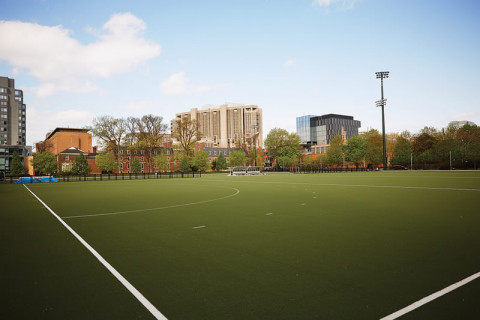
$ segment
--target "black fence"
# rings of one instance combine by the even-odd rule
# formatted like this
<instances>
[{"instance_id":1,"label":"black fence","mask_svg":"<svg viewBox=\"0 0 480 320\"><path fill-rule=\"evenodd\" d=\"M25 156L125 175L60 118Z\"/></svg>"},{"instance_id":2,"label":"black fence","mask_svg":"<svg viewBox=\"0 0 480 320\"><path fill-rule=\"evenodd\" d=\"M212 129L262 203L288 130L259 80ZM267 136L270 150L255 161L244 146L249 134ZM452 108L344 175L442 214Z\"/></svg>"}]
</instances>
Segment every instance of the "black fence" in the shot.
<instances>
[{"instance_id":1,"label":"black fence","mask_svg":"<svg viewBox=\"0 0 480 320\"><path fill-rule=\"evenodd\" d=\"M362 168L292 168L291 172L298 174L306 174L323 173L327 173L346 172L362 172L373 171L376 169Z\"/></svg>"},{"instance_id":2,"label":"black fence","mask_svg":"<svg viewBox=\"0 0 480 320\"><path fill-rule=\"evenodd\" d=\"M156 179L167 179L190 178L200 178L202 174L201 172L166 172L162 173L130 173L108 174L71 175L36 176L6 176L2 181L0 178L0 183L15 183L22 179L23 183L48 182L55 181L54 179L58 180L58 182L68 182L91 181L101 181L124 180L133 180Z\"/></svg>"}]
</instances>

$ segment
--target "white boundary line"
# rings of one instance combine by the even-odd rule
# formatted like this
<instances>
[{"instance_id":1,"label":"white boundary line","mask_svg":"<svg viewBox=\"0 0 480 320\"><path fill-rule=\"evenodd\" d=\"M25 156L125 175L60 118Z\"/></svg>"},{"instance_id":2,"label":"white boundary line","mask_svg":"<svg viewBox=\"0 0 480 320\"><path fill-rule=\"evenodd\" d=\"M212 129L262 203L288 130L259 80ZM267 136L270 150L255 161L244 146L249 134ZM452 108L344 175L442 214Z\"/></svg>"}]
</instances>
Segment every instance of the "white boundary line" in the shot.
<instances>
[{"instance_id":1,"label":"white boundary line","mask_svg":"<svg viewBox=\"0 0 480 320\"><path fill-rule=\"evenodd\" d=\"M392 320L397 318L409 312L446 294L480 277L480 271L466 278L447 287L428 296L422 299L417 301L402 309L380 319L381 320Z\"/></svg>"},{"instance_id":2,"label":"white boundary line","mask_svg":"<svg viewBox=\"0 0 480 320\"><path fill-rule=\"evenodd\" d=\"M127 213L141 212L166 209L178 207L187 206L205 203L216 201L228 198L235 196L240 193L240 190L235 188L230 188L236 191L235 193L230 195L218 198L196 202L183 204L174 205L162 207L142 209L115 212L84 215L69 216L63 217L61 218L64 219L80 218L93 217L102 216L115 215Z\"/></svg>"},{"instance_id":3,"label":"white boundary line","mask_svg":"<svg viewBox=\"0 0 480 320\"><path fill-rule=\"evenodd\" d=\"M156 319L167 320L167 318L152 304L131 284L91 246L66 223L51 209L34 193L25 185L23 185L54 217L74 236L75 236L100 262L128 289L133 295Z\"/></svg>"},{"instance_id":4,"label":"white boundary line","mask_svg":"<svg viewBox=\"0 0 480 320\"><path fill-rule=\"evenodd\" d=\"M272 182L264 181L252 181L238 180L234 182L245 183L272 184L297 185L327 186L352 187L378 188L404 189L410 189L433 190L439 190L462 191L475 191L480 192L480 189L466 188L437 187L398 186L380 185L371 185L349 184L341 184L313 183L291 182L278 182L270 181ZM216 182L220 181L225 182L230 182L234 180L202 180L204 183L205 181L212 182Z\"/></svg>"}]
</instances>

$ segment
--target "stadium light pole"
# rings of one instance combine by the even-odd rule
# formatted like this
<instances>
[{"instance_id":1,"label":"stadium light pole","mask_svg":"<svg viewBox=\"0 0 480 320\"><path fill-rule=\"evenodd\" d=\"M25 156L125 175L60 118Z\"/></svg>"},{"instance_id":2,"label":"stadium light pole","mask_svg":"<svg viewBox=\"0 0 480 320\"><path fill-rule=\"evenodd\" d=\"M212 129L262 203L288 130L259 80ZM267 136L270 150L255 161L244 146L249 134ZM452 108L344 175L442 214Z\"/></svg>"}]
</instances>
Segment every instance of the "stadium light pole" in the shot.
<instances>
[{"instance_id":1,"label":"stadium light pole","mask_svg":"<svg viewBox=\"0 0 480 320\"><path fill-rule=\"evenodd\" d=\"M257 166L256 157L256 151L257 153L256 146L256 137L257 133L256 131L258 127L257 125L251 125L251 128L255 130L254 133L254 138L253 136L254 140L254 164L255 168Z\"/></svg>"},{"instance_id":2,"label":"stadium light pole","mask_svg":"<svg viewBox=\"0 0 480 320\"><path fill-rule=\"evenodd\" d=\"M381 80L381 100L375 102L377 107L381 106L382 108L382 126L383 146L383 169L386 170L387 168L386 147L385 129L385 125L384 108L386 103L386 99L384 99L383 84L383 79L389 77L389 71L384 71L380 72L376 72L376 79L380 78Z\"/></svg>"}]
</instances>

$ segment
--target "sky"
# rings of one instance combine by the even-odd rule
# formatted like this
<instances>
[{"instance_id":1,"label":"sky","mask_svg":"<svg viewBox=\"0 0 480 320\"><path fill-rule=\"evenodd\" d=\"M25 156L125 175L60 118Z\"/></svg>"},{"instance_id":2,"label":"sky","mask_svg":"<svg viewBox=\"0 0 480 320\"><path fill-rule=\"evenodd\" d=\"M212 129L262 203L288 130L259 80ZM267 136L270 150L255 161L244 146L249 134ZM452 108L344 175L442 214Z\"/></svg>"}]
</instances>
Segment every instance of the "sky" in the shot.
<instances>
[{"instance_id":1,"label":"sky","mask_svg":"<svg viewBox=\"0 0 480 320\"><path fill-rule=\"evenodd\" d=\"M91 125L94 118L104 115L124 117L152 114L161 116L168 125L176 114L209 105L218 106L225 103L253 104L263 109L263 137L276 126L295 133L296 117L307 115L340 114L352 116L362 124L360 131L382 128L381 109L374 105L380 98L380 80L375 78L375 71L390 71L390 77L384 81L386 133L407 131L416 134L425 126L442 129L452 120L469 120L480 126L480 1L466 0L304 0L182 1L106 0L100 1L0 0L0 75L15 79L15 87L24 91L24 102L27 106L27 146L44 139L46 134L57 127L77 128Z\"/></svg>"}]
</instances>

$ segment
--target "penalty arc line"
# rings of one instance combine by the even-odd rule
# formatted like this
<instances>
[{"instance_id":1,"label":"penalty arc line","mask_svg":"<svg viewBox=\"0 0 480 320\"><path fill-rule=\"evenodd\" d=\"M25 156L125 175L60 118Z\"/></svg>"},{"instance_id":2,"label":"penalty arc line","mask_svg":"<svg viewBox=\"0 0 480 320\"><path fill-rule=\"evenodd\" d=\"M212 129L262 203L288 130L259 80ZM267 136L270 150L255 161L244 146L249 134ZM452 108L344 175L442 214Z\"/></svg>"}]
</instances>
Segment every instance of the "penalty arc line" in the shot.
<instances>
[{"instance_id":1,"label":"penalty arc line","mask_svg":"<svg viewBox=\"0 0 480 320\"><path fill-rule=\"evenodd\" d=\"M201 204L221 200L235 196L240 193L240 190L236 188L230 188L237 191L233 194L218 198L206 200L190 203L173 205L169 206L152 208L132 210L126 211L111 212L107 213L102 213L86 215L82 215L70 216L62 217L62 219L84 218L91 217L103 216L116 215L128 213L140 212L160 210L186 206Z\"/></svg>"},{"instance_id":2,"label":"penalty arc line","mask_svg":"<svg viewBox=\"0 0 480 320\"><path fill-rule=\"evenodd\" d=\"M423 305L428 303L452 291L480 277L480 271L474 274L445 288L430 295L411 304L406 307L391 314L380 319L381 320L392 320L397 318L413 310L418 308Z\"/></svg>"},{"instance_id":3,"label":"penalty arc line","mask_svg":"<svg viewBox=\"0 0 480 320\"><path fill-rule=\"evenodd\" d=\"M118 279L126 288L156 319L167 320L167 318L150 302L124 277L109 263L92 247L79 235L67 224L51 209L33 192L25 185L22 185L55 217L74 237L76 237L95 257L96 259L106 267L108 271L110 271L114 277Z\"/></svg>"}]
</instances>

